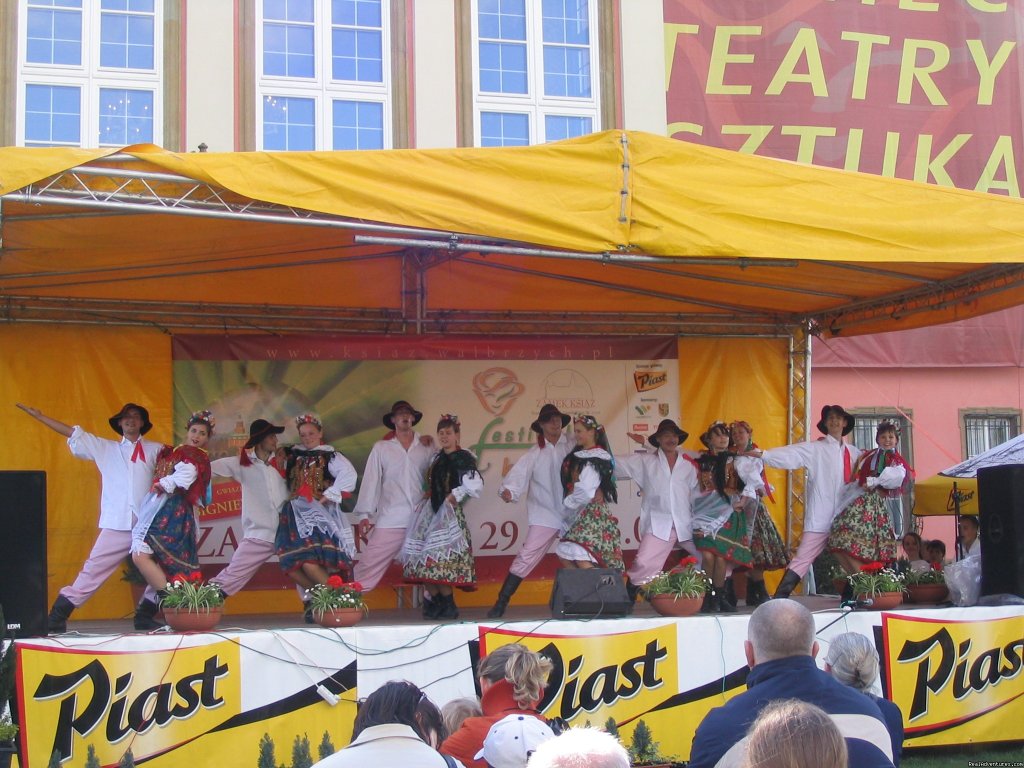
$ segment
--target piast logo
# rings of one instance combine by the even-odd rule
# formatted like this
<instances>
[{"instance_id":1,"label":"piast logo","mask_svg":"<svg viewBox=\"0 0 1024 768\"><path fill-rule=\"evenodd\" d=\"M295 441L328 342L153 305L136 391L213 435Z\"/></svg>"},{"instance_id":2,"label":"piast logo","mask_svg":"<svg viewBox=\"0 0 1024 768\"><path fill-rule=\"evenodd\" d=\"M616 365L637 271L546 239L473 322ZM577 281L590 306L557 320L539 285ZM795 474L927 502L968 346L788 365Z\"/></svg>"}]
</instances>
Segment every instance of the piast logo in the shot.
<instances>
[{"instance_id":1,"label":"piast logo","mask_svg":"<svg viewBox=\"0 0 1024 768\"><path fill-rule=\"evenodd\" d=\"M636 370L633 374L635 386L637 392L644 392L656 389L666 384L668 379L668 373L663 370Z\"/></svg>"},{"instance_id":2,"label":"piast logo","mask_svg":"<svg viewBox=\"0 0 1024 768\"><path fill-rule=\"evenodd\" d=\"M997 719L1004 716L999 710L1024 695L1024 677L1021 673L1024 660L1024 617L968 622L940 622L887 616L884 622L889 674L889 691L908 719L907 735L926 735L949 729L983 716Z\"/></svg>"}]
</instances>

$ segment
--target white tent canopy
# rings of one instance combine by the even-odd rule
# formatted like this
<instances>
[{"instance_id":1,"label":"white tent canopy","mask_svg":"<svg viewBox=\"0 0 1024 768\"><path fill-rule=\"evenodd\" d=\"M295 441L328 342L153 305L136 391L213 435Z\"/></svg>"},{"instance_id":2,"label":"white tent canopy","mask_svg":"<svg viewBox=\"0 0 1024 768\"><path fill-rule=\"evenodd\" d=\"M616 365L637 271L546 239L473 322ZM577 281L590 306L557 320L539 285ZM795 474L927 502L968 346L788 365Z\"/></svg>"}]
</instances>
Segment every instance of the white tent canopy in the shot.
<instances>
[{"instance_id":1,"label":"white tent canopy","mask_svg":"<svg viewBox=\"0 0 1024 768\"><path fill-rule=\"evenodd\" d=\"M949 477L972 478L977 476L978 469L983 468L1013 464L1024 464L1024 435L1020 435L992 448L965 461L944 470L939 474Z\"/></svg>"}]
</instances>

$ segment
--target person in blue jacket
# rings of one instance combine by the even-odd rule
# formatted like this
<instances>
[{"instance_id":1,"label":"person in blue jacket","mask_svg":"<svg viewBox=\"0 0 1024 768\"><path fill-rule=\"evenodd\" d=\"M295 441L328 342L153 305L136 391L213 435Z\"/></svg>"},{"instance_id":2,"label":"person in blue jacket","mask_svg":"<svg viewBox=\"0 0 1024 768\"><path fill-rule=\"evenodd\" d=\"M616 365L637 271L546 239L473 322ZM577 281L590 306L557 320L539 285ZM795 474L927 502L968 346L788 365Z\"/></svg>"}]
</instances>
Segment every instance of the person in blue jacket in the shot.
<instances>
[{"instance_id":1,"label":"person in blue jacket","mask_svg":"<svg viewBox=\"0 0 1024 768\"><path fill-rule=\"evenodd\" d=\"M743 765L746 748L746 734L764 707L770 702L781 699L795 699L816 705L832 717L846 741L850 768L893 768L892 741L884 719L875 702L858 691L843 685L817 667L814 658L818 651L813 616L800 603L787 599L775 599L756 607L748 624L748 638L744 644L745 654L751 670L747 678L747 690L731 699L728 703L709 712L696 731L689 761L689 768L724 768Z\"/></svg>"}]
</instances>

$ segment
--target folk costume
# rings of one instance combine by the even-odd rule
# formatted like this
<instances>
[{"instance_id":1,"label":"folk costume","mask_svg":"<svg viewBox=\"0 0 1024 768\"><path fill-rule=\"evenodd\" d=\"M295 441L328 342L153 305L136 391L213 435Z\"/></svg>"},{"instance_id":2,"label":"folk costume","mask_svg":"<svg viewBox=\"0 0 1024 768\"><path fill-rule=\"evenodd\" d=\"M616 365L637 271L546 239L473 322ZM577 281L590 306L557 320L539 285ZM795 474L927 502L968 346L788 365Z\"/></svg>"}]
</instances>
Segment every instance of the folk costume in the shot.
<instances>
[{"instance_id":1,"label":"folk costume","mask_svg":"<svg viewBox=\"0 0 1024 768\"><path fill-rule=\"evenodd\" d=\"M259 458L255 447L268 436L282 433L286 427L274 425L264 419L256 419L250 426L250 436L237 457L225 457L211 462L212 476L231 478L241 485L241 518L243 538L236 548L227 566L211 580L227 595L234 595L245 586L261 566L276 553L275 541L281 509L288 499L288 491L284 476L284 468L272 454L266 461Z\"/></svg>"},{"instance_id":2,"label":"folk costume","mask_svg":"<svg viewBox=\"0 0 1024 768\"><path fill-rule=\"evenodd\" d=\"M854 479L844 492L843 507L834 520L828 542L829 552L843 552L861 562L893 562L897 555L891 505L901 509L901 498L913 480L913 471L897 451L875 448L864 453L859 457L854 468Z\"/></svg>"},{"instance_id":3,"label":"folk costume","mask_svg":"<svg viewBox=\"0 0 1024 768\"><path fill-rule=\"evenodd\" d=\"M776 592L774 597L788 597L810 568L814 560L826 546L833 520L840 510L841 493L844 485L854 478L853 471L861 450L841 439L854 428L855 418L837 405L825 405L816 428L825 436L815 441L808 441L763 451L761 458L766 466L790 470L803 468L807 470L807 479L804 529L797 552ZM832 410L846 419L840 440L830 435L824 423Z\"/></svg>"},{"instance_id":4,"label":"folk costume","mask_svg":"<svg viewBox=\"0 0 1024 768\"><path fill-rule=\"evenodd\" d=\"M153 427L147 409L134 403L127 403L107 421L120 437L117 441L98 437L75 425L67 443L72 454L77 458L94 462L101 475L101 492L98 536L88 557L73 583L60 589L48 616L48 632L56 633L66 632L66 622L73 610L86 602L122 563L131 550L131 531L144 498L151 488L157 455L164 445L141 438ZM134 443L125 438L119 422L131 408L140 412L143 422L139 437ZM153 600L156 591L147 586L146 599Z\"/></svg>"},{"instance_id":5,"label":"folk costume","mask_svg":"<svg viewBox=\"0 0 1024 768\"><path fill-rule=\"evenodd\" d=\"M301 569L303 563L319 564L329 572L350 571L355 548L351 526L343 516L340 505L343 498L349 497L356 484L357 474L351 462L330 445L321 445L309 450L293 446L288 452L286 471L289 499L281 509L275 541L280 566L286 574ZM319 420L309 414L296 418L297 424L311 423L321 428Z\"/></svg>"},{"instance_id":6,"label":"folk costume","mask_svg":"<svg viewBox=\"0 0 1024 768\"><path fill-rule=\"evenodd\" d=\"M527 505L528 527L523 546L511 565L494 606L488 613L488 618L501 618L512 596L521 583L538 564L567 525L567 509L562 505L563 493L560 476L562 462L575 445L574 436L562 432L556 442L551 442L544 436L542 424L557 416L561 419L562 429L567 426L571 417L562 413L552 404L544 404L537 418L531 425L531 429L537 436L537 443L518 459L503 480L499 490L499 496L505 491L509 492L512 502L517 502L528 488Z\"/></svg>"},{"instance_id":7,"label":"folk costume","mask_svg":"<svg viewBox=\"0 0 1024 768\"><path fill-rule=\"evenodd\" d=\"M562 506L575 515L556 549L556 554L564 560L595 563L600 567L624 570L618 519L611 513L608 504L618 502L614 474L614 460L609 451L601 446L587 449L578 448L568 454L562 465L561 480L565 495ZM608 445L603 429L592 416L576 417L589 428L597 430L599 440Z\"/></svg>"},{"instance_id":8,"label":"folk costume","mask_svg":"<svg viewBox=\"0 0 1024 768\"><path fill-rule=\"evenodd\" d=\"M756 510L757 500L756 491L747 489L739 468L746 467L748 478L752 477L750 468L736 462L736 456L728 451L713 453L709 450L701 453L697 460L698 492L693 501L693 536L697 548L723 558L734 566L750 567L751 558L748 511L734 509L734 500L742 498L746 509Z\"/></svg>"},{"instance_id":9,"label":"folk costume","mask_svg":"<svg viewBox=\"0 0 1024 768\"><path fill-rule=\"evenodd\" d=\"M674 464L670 468L668 457L659 446L658 436L667 431L675 431L681 444L689 435L669 419L665 419L647 441L658 449L653 453L634 453L616 457L618 479L631 478L642 491L639 531L641 537L638 550L631 566L627 573L630 585L643 586L661 571L673 547L679 542L688 551L697 553L693 539L691 499L698 487L696 467L694 461L677 450Z\"/></svg>"},{"instance_id":10,"label":"folk costume","mask_svg":"<svg viewBox=\"0 0 1024 768\"><path fill-rule=\"evenodd\" d=\"M433 458L427 472L427 488L426 495L413 513L402 550L403 572L407 581L447 585L469 591L476 590L476 575L470 531L466 523L464 503L468 497L478 498L483 487L483 480L477 469L476 459L472 453L462 448L450 452L440 451ZM454 506L448 499L449 494L455 498Z\"/></svg>"},{"instance_id":11,"label":"folk costume","mask_svg":"<svg viewBox=\"0 0 1024 768\"><path fill-rule=\"evenodd\" d=\"M414 432L408 448L404 446L395 433L394 414L400 410L407 410L413 414L413 426L421 420L422 414L405 401L397 401L383 417L383 423L391 432L373 446L367 460L354 513L360 521L367 520L374 524L355 570L355 577L366 593L376 587L392 562L401 552L412 513L422 498L424 477L434 453L433 448L423 444L420 435Z\"/></svg>"}]
</instances>

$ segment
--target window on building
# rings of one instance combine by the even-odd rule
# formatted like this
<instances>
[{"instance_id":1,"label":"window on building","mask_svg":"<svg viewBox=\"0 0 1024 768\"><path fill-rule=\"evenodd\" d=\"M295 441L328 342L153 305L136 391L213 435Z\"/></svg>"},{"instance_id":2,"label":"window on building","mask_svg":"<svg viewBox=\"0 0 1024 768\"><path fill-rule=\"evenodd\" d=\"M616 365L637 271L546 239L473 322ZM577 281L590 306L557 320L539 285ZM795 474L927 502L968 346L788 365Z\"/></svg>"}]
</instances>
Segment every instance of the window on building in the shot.
<instances>
[{"instance_id":1,"label":"window on building","mask_svg":"<svg viewBox=\"0 0 1024 768\"><path fill-rule=\"evenodd\" d=\"M597 4L596 0L474 0L472 26L474 90L474 138L479 146L518 146L541 143L584 135L600 129Z\"/></svg>"},{"instance_id":2,"label":"window on building","mask_svg":"<svg viewBox=\"0 0 1024 768\"><path fill-rule=\"evenodd\" d=\"M19 0L19 32L17 142L27 146L120 146L137 143L162 143L162 42L158 21L163 18L163 0Z\"/></svg>"},{"instance_id":3,"label":"window on building","mask_svg":"<svg viewBox=\"0 0 1024 768\"><path fill-rule=\"evenodd\" d=\"M855 420L854 428L850 436L851 442L863 451L876 448L876 431L881 422L895 423L899 431L899 440L896 449L912 468L914 464L913 453L912 423L907 413L885 408L862 408L849 411ZM898 539L907 531L911 529L911 511L914 507L914 493L912 483L902 497L902 503L889 509L895 534Z\"/></svg>"},{"instance_id":4,"label":"window on building","mask_svg":"<svg viewBox=\"0 0 1024 768\"><path fill-rule=\"evenodd\" d=\"M257 48L260 52L256 86L262 109L256 144L263 150L383 149L391 146L389 0L258 0Z\"/></svg>"},{"instance_id":5,"label":"window on building","mask_svg":"<svg viewBox=\"0 0 1024 768\"><path fill-rule=\"evenodd\" d=\"M1021 415L1019 410L977 409L979 410L961 411L962 432L964 439L964 458L969 459L994 447L1020 434Z\"/></svg>"}]
</instances>

